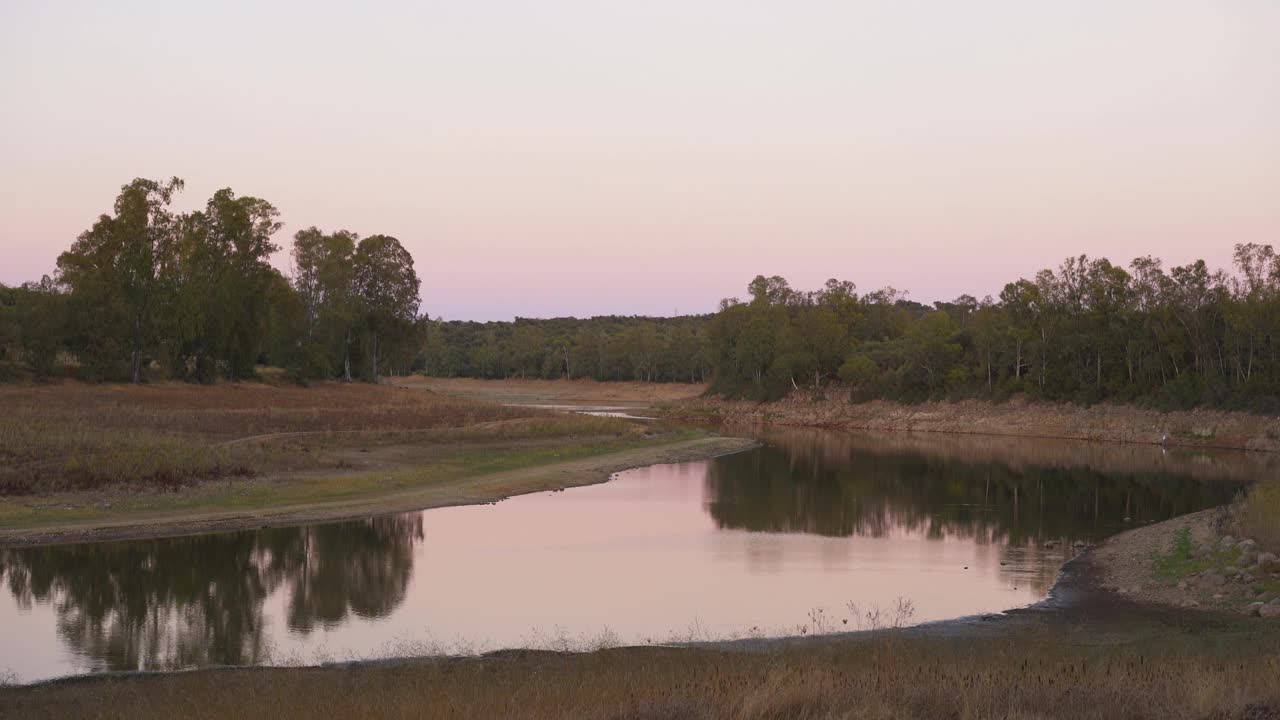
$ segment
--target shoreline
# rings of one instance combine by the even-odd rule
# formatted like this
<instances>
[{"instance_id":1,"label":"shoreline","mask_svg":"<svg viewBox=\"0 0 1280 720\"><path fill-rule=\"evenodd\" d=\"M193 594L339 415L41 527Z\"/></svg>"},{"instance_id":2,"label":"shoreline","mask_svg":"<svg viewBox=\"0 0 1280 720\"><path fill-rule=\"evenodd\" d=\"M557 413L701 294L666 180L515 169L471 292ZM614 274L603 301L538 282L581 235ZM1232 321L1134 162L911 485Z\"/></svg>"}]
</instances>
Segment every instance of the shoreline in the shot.
<instances>
[{"instance_id":1,"label":"shoreline","mask_svg":"<svg viewBox=\"0 0 1280 720\"><path fill-rule=\"evenodd\" d=\"M703 460L749 449L759 444L748 438L716 436L662 443L572 460L461 478L444 483L351 499L265 507L242 511L177 511L110 519L49 524L0 530L0 547L25 547L125 540L144 540L333 522L453 506L491 504L518 495L605 483L616 473L643 466Z\"/></svg>"},{"instance_id":2,"label":"shoreline","mask_svg":"<svg viewBox=\"0 0 1280 720\"><path fill-rule=\"evenodd\" d=\"M1251 539L1232 535L1234 531L1229 506L1220 506L1134 529L1109 537L1092 553L1099 570L1096 580L1098 589L1137 603L1185 611L1201 611L1280 619L1280 560ZM1177 550L1181 539L1184 551Z\"/></svg>"},{"instance_id":3,"label":"shoreline","mask_svg":"<svg viewBox=\"0 0 1280 720\"><path fill-rule=\"evenodd\" d=\"M836 430L907 432L1101 442L1183 448L1280 453L1280 418L1239 412L1202 409L1164 412L1129 405L1101 404L1088 407L1031 402L1019 397L1004 403L973 400L908 405L881 400L858 403L829 398L814 400L795 393L781 400L764 403L707 397L685 399L659 406L658 411L670 419L738 425L796 427Z\"/></svg>"},{"instance_id":4,"label":"shoreline","mask_svg":"<svg viewBox=\"0 0 1280 720\"><path fill-rule=\"evenodd\" d=\"M513 658L591 656L602 654L633 654L659 650L761 654L855 646L900 637L905 641L946 643L989 640L1047 632L1085 633L1088 644L1131 643L1158 637L1170 623L1208 617L1231 623L1249 622L1228 612L1200 609L1128 597L1109 588L1105 581L1108 569L1099 559L1097 551L1133 530L1110 537L1065 561L1047 595L1037 602L1000 611L954 617L898 627L870 628L814 635L803 634L702 640L654 644L627 644L588 650L553 650L542 648L501 648L473 655L410 655L334 661L300 665L212 665L169 670L130 670L68 674L8 686L17 691L67 687L119 681L157 681L167 678L241 672L268 674L276 672L317 672L337 670L403 669L461 662L492 663ZM1181 520L1220 511L1216 508L1151 524L1139 530L1174 524ZM609 481L609 476L583 486Z\"/></svg>"}]
</instances>

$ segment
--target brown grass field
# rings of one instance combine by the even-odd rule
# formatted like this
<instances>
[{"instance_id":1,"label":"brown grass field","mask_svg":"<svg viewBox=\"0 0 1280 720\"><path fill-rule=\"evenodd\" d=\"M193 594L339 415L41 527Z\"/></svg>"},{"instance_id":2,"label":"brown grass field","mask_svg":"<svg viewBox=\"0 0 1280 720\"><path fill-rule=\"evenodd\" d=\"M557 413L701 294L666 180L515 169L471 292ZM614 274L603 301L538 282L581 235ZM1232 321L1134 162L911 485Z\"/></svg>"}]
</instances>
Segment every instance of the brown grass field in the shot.
<instances>
[{"instance_id":1,"label":"brown grass field","mask_svg":"<svg viewBox=\"0 0 1280 720\"><path fill-rule=\"evenodd\" d=\"M600 481L622 463L645 464L731 449L703 433L614 418L567 414L438 394L425 387L327 383L305 388L252 382L205 387L171 383L138 386L67 383L0 388L0 541L100 539L109 535L75 533L135 526L161 534L158 524L185 524L200 531L241 526L208 522L234 518L240 524L330 519L467 502L485 502L521 492Z\"/></svg>"},{"instance_id":2,"label":"brown grass field","mask_svg":"<svg viewBox=\"0 0 1280 720\"><path fill-rule=\"evenodd\" d=\"M152 486L177 485L199 479L253 474L269 466L275 454L261 451L269 442L242 442L247 439L286 440L285 434L364 434L370 438L398 431L467 427L486 422L534 417L537 412L381 386L329 384L312 388L278 387L262 384L229 384L207 387L171 383L149 386L61 384L49 386L0 387L0 492L10 494L92 488L113 484Z\"/></svg>"},{"instance_id":3,"label":"brown grass field","mask_svg":"<svg viewBox=\"0 0 1280 720\"><path fill-rule=\"evenodd\" d=\"M610 649L578 654L513 650L479 658L392 661L349 666L241 669L70 681L0 691L0 716L30 718L243 718L569 718L651 720L821 720L841 718L1034 719L1269 720L1280 716L1280 637L1275 631L1227 627L1210 634L1183 627L1152 628L1100 637L1063 624L1024 629L1002 637L924 638L896 632L861 640L819 642L760 651L651 647Z\"/></svg>"}]
</instances>

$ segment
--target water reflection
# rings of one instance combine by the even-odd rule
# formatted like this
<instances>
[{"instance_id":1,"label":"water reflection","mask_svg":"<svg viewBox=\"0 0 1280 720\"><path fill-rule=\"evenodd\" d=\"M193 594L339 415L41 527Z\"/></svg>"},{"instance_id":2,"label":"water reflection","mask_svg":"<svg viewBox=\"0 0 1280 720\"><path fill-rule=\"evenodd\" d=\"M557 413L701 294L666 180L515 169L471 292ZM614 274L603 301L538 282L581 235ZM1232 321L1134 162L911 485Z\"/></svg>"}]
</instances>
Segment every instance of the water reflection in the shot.
<instances>
[{"instance_id":1,"label":"water reflection","mask_svg":"<svg viewBox=\"0 0 1280 720\"><path fill-rule=\"evenodd\" d=\"M1094 540L1136 523L1156 521L1228 502L1241 486L1228 480L1201 480L1189 473L1174 473L1168 455L1152 448L1111 448L1098 456L1110 463L1106 472L1084 452L1089 445L1056 441L1021 441L1018 454L1006 452L999 461L989 457L989 443L913 436L881 437L829 433L793 432L768 435L766 448L720 458L710 465L707 477L707 509L721 528L780 533L808 533L836 537L859 536L884 537L894 532L920 533L929 538L970 538L979 542L1024 546L1049 540L1071 542L1078 539ZM1074 459L1060 456L1063 450L1078 453Z\"/></svg>"},{"instance_id":2,"label":"water reflection","mask_svg":"<svg viewBox=\"0 0 1280 720\"><path fill-rule=\"evenodd\" d=\"M351 615L382 617L403 601L413 568L413 545L423 538L422 516L416 514L344 523L170 539L0 550L0 574L19 609L30 609L33 603L50 604L56 609L57 635L93 670L168 669L200 665L257 663L266 657L264 601L281 588L288 591L287 625L296 632L308 632L318 624L338 624Z\"/></svg>"},{"instance_id":3,"label":"water reflection","mask_svg":"<svg viewBox=\"0 0 1280 720\"><path fill-rule=\"evenodd\" d=\"M1093 540L1116 530L1228 502L1245 479L1276 470L1261 454L1164 452L1160 448L910 434L875 436L804 431L766 434L766 447L710 461L636 469L607 484L515 498L494 506L453 507L363 521L172 539L0 550L1 673L9 669L25 680L84 671L174 668L339 656L376 655L386 644L432 637L475 640L490 648L523 646L534 632L588 634L608 628L625 643L664 638L694 622L727 636L753 628L792 633L813 608L889 607L899 595L915 602L919 622L1005 609L1042 599L1077 539Z\"/></svg>"}]
</instances>

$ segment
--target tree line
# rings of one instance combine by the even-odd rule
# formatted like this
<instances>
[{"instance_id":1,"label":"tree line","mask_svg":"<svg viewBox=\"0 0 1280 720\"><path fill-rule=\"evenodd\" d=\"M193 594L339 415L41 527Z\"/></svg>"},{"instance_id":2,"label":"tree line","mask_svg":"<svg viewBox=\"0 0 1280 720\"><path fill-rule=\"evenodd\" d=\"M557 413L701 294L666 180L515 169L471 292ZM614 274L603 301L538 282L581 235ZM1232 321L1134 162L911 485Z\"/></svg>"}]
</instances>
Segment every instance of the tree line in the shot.
<instances>
[{"instance_id":1,"label":"tree line","mask_svg":"<svg viewBox=\"0 0 1280 720\"><path fill-rule=\"evenodd\" d=\"M623 380L654 382L707 382L711 368L707 329L711 316L688 316L668 318L601 316L592 318L516 319L512 322L433 321L427 326L422 361L423 371L430 375L484 378L591 378L602 381Z\"/></svg>"},{"instance_id":2,"label":"tree line","mask_svg":"<svg viewBox=\"0 0 1280 720\"><path fill-rule=\"evenodd\" d=\"M197 382L250 379L260 363L284 366L298 380L332 377L374 379L388 371L407 372L417 356L425 320L418 315L420 282L411 257L396 238L384 235L358 236L345 230L327 234L313 227L296 233L292 250L293 270L289 279L269 264L269 257L280 248L271 239L281 228L278 209L265 200L219 189L200 211L177 213L170 206L184 182L176 177L164 182L139 178L121 188L111 213L104 214L57 258L56 274L16 287L0 287L0 371L12 373L20 364L39 377L53 375L70 366L84 380L142 382L156 375Z\"/></svg>"},{"instance_id":3,"label":"tree line","mask_svg":"<svg viewBox=\"0 0 1280 720\"><path fill-rule=\"evenodd\" d=\"M248 379L263 362L283 367L296 379L370 379L407 372L483 378L570 378L709 383L712 393L767 401L795 391L823 395L837 385L854 401L879 398L910 402L938 399L1029 397L1086 404L1108 400L1175 409L1203 405L1259 410L1280 408L1280 261L1271 245L1237 244L1231 271L1211 270L1203 260L1166 269L1161 260L1146 255L1124 266L1082 255L1004 286L998 297L961 296L949 302L917 303L891 287L860 295L854 282L832 279L816 291L793 290L784 278L757 276L748 286L749 300L725 299L714 316L524 319L487 323L433 320L419 313L420 282L413 259L395 237L306 228L294 234L289 277L270 266L280 214L268 201L218 190L200 212L176 213L170 206L183 181L138 179L123 187L112 208L58 257L55 275L17 287L0 287L0 379L22 366L41 377L72 367L85 380L139 382L158 376L201 382Z\"/></svg>"},{"instance_id":4,"label":"tree line","mask_svg":"<svg viewBox=\"0 0 1280 720\"><path fill-rule=\"evenodd\" d=\"M784 278L758 276L749 284L749 300L726 299L708 327L713 369L713 392L767 401L798 389L821 394L824 387L838 380L854 400L881 398L912 402L934 399L988 398L1000 400L1019 392L1038 399L1089 404L1106 400L1147 404L1165 409L1205 405L1266 411L1280 407L1280 263L1271 245L1243 244L1235 246L1233 271L1211 271L1203 260L1166 269L1160 260L1149 256L1135 259L1125 268L1102 258L1070 257L1058 267L1006 284L997 298L966 296L928 306L910 300L891 287L859 296L852 282L832 280L816 292L795 291Z\"/></svg>"}]
</instances>

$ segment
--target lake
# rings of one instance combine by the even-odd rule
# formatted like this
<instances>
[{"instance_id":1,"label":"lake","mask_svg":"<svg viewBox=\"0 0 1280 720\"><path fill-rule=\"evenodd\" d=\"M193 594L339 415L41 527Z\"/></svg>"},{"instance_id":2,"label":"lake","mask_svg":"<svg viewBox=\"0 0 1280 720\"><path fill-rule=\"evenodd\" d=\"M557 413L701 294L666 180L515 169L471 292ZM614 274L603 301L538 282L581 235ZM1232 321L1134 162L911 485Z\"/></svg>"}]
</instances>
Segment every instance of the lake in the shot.
<instances>
[{"instance_id":1,"label":"lake","mask_svg":"<svg viewBox=\"0 0 1280 720\"><path fill-rule=\"evenodd\" d=\"M917 623L1017 608L1044 599L1064 562L1086 545L1123 529L1222 504L1261 472L1256 455L1046 440L796 431L763 433L761 448L701 462L647 467L620 473L608 483L517 497L492 505L444 508L356 521L177 538L0 550L0 671L24 682L75 673L253 663L305 663L427 653L466 653L513 647L580 649L620 643L635 644L841 631L874 624Z\"/></svg>"}]
</instances>

